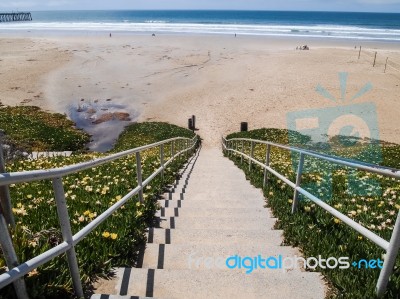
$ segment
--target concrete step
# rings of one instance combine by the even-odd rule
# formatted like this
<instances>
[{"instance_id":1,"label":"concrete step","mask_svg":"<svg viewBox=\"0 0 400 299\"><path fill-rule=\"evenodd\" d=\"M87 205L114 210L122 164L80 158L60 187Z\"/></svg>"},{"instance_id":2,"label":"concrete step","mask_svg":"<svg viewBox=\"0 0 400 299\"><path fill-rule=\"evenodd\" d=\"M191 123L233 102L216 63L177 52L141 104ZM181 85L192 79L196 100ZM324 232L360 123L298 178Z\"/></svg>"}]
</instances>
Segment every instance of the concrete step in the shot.
<instances>
[{"instance_id":1,"label":"concrete step","mask_svg":"<svg viewBox=\"0 0 400 299\"><path fill-rule=\"evenodd\" d=\"M319 283L320 277L319 273L303 272L298 272L266 269L262 272L246 274L235 271L214 270L210 271L195 270L145 269L132 268L134 269L119 269L117 276L113 279L115 284L127 290L128 295L169 298L191 298L195 299L214 298L244 298L249 299L254 298L295 299L299 298L304 299L324 298L325 294L325 289L323 285ZM96 292L102 291L101 286Z\"/></svg>"},{"instance_id":2,"label":"concrete step","mask_svg":"<svg viewBox=\"0 0 400 299\"><path fill-rule=\"evenodd\" d=\"M281 245L283 239L281 230L274 230L270 228L265 227L255 230L246 230L238 228L228 228L216 230L193 229L189 228L170 229L154 228L150 228L147 234L148 238L148 243L167 244L234 244L239 243L243 244L245 243L249 244L258 243L266 244Z\"/></svg>"},{"instance_id":3,"label":"concrete step","mask_svg":"<svg viewBox=\"0 0 400 299\"><path fill-rule=\"evenodd\" d=\"M186 207L182 208L176 208L168 207L170 208L165 208L163 213L161 209L156 212L156 217L176 217L183 218L188 217L192 218L197 217L217 217L221 218L238 217L243 217L250 216L253 218L273 218L272 214L269 209L261 207L256 207L234 208L229 207L225 208L218 208L196 207Z\"/></svg>"},{"instance_id":4,"label":"concrete step","mask_svg":"<svg viewBox=\"0 0 400 299\"><path fill-rule=\"evenodd\" d=\"M325 286L319 273L304 272L300 267L293 269L256 269L250 274L245 273L250 264L242 265L243 269L229 269L226 264L226 258L234 256L251 257L245 261L254 261L254 257L282 259L286 257L301 257L297 249L280 245L283 241L282 231L272 229L276 220L272 216L269 209L264 208L265 200L262 192L249 184L243 172L230 161L224 157L219 149L206 149L183 170L181 177L172 188L173 193L166 193L159 203L164 209L157 212L163 228L150 228L147 233L148 241L144 254L141 269L133 268L116 269L116 276L110 280L100 280L95 286L98 294L112 294L121 299L149 297L168 298L287 298L325 298Z\"/></svg>"},{"instance_id":5,"label":"concrete step","mask_svg":"<svg viewBox=\"0 0 400 299\"><path fill-rule=\"evenodd\" d=\"M254 244L238 244L240 243L226 245L216 244L174 244L170 245L160 244L147 244L145 250L142 268L159 269L183 269L206 270L224 270L233 271L225 265L227 258L237 255L241 257L249 257L253 258L260 255L264 258L273 257L278 259L279 254L283 258L290 257L301 256L300 252L294 247L270 245L265 242ZM302 271L301 265L293 271ZM254 271L264 271L264 269L258 269ZM243 269L237 269L237 271L243 271Z\"/></svg>"},{"instance_id":6,"label":"concrete step","mask_svg":"<svg viewBox=\"0 0 400 299\"><path fill-rule=\"evenodd\" d=\"M237 188L233 192L232 189L222 188L218 191L212 190L206 191L203 186L202 189L195 191L193 185L187 186L189 187L178 189L174 189L173 192L168 192L163 194L162 197L166 199L180 199L181 197L180 193L184 193L183 197L193 199L206 199L213 198L217 199L234 198L240 199L251 198L263 199L264 197L260 190L254 189L256 190L246 190L241 190Z\"/></svg>"},{"instance_id":7,"label":"concrete step","mask_svg":"<svg viewBox=\"0 0 400 299\"><path fill-rule=\"evenodd\" d=\"M192 218L188 217L184 218L176 217L160 218L159 221L160 222L158 227L176 229L183 228L202 229L217 230L221 228L237 227L238 229L245 230L255 230L264 228L268 228L272 229L276 223L276 219L270 218L255 218L247 216L237 217L229 217L221 218L216 216L212 218L210 217L196 217Z\"/></svg>"},{"instance_id":8,"label":"concrete step","mask_svg":"<svg viewBox=\"0 0 400 299\"><path fill-rule=\"evenodd\" d=\"M235 189L227 187L223 187L216 189L206 189L207 184L202 184L200 188L196 188L192 182L191 184L186 187L172 190L172 192L168 192L163 194L169 199L169 193L172 193L172 197L173 195L175 199L177 195L178 197L180 193L185 193L186 197L190 196L195 198L206 197L210 197L214 196L218 198L229 196L231 197L233 196L241 198L252 197L262 198L264 197L260 189L255 189L248 190L244 189L240 189L239 186Z\"/></svg>"},{"instance_id":9,"label":"concrete step","mask_svg":"<svg viewBox=\"0 0 400 299\"><path fill-rule=\"evenodd\" d=\"M158 200L160 207L168 207L172 208L177 207L184 208L188 207L193 208L225 208L225 207L232 208L247 208L251 207L258 208L262 208L266 204L262 201L257 199L249 199L237 200L233 199L229 200L230 199L218 200L188 200Z\"/></svg>"}]
</instances>

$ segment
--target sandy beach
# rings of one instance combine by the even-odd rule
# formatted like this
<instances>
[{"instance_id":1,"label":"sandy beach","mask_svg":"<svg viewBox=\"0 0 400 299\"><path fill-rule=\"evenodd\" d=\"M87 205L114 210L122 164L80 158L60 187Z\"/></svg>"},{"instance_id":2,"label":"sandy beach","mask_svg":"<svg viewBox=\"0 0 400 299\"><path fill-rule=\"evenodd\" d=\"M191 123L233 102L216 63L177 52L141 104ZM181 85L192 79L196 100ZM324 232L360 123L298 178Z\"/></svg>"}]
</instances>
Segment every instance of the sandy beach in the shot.
<instances>
[{"instance_id":1,"label":"sandy beach","mask_svg":"<svg viewBox=\"0 0 400 299\"><path fill-rule=\"evenodd\" d=\"M348 81L345 99L349 100L368 82L372 83L373 89L352 103L376 103L380 138L387 141L400 143L400 128L398 122L400 83L400 45L393 43L381 44L362 42L363 50L358 60L360 42L350 41L239 36L220 36L158 35L154 37L141 35L116 35L111 38L107 35L18 37L5 35L0 38L0 102L6 105L35 105L47 110L65 113L94 136L93 149L106 149L118 135L126 124L132 121L165 121L187 127L187 118L196 114L198 131L207 146L218 146L220 135L239 130L241 121L249 122L249 129L266 127L287 128L287 113L311 109L320 109L348 103L342 99L338 72L348 72ZM334 97L340 100L336 103L326 99L316 92L317 85L323 86ZM310 47L310 51L298 51L295 47L305 44ZM389 65L384 74L385 62L389 56ZM378 54L374 68L373 63L375 50Z\"/></svg>"}]
</instances>

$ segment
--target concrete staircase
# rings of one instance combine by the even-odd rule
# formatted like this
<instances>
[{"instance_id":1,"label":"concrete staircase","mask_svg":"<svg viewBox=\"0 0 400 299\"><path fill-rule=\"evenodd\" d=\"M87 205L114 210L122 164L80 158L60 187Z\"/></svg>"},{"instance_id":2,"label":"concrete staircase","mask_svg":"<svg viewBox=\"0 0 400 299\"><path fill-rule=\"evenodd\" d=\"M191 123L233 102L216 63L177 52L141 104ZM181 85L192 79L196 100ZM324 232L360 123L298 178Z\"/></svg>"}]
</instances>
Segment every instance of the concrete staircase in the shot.
<instances>
[{"instance_id":1,"label":"concrete staircase","mask_svg":"<svg viewBox=\"0 0 400 299\"><path fill-rule=\"evenodd\" d=\"M282 246L282 232L273 228L275 221L269 209L264 208L264 198L261 191L250 185L241 171L217 149L203 149L189 162L173 189L160 200L161 207L157 215L160 220L159 227L149 228L148 239L141 264L141 268L118 268L114 278L110 280L101 280L96 284L93 299L120 298L280 298L324 298L326 290L321 275L315 272L306 272L298 267L290 270L276 269L254 269L252 273L246 274L246 269L230 269L224 264L227 258L236 255L242 257L248 256L252 258L260 255L264 258L271 256L293 257L301 255L295 248Z\"/></svg>"}]
</instances>

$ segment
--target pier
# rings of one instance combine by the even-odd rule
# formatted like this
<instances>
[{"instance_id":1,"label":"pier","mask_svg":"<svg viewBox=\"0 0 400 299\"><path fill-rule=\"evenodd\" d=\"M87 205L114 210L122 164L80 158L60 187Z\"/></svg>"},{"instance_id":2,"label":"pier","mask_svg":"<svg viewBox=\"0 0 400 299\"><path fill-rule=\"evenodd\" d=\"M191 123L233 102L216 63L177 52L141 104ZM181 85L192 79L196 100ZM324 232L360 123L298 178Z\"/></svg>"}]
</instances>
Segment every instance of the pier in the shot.
<instances>
[{"instance_id":1,"label":"pier","mask_svg":"<svg viewBox=\"0 0 400 299\"><path fill-rule=\"evenodd\" d=\"M23 12L19 12L15 13L0 13L0 23L3 22L8 22L25 21L32 21L32 18L31 13Z\"/></svg>"}]
</instances>

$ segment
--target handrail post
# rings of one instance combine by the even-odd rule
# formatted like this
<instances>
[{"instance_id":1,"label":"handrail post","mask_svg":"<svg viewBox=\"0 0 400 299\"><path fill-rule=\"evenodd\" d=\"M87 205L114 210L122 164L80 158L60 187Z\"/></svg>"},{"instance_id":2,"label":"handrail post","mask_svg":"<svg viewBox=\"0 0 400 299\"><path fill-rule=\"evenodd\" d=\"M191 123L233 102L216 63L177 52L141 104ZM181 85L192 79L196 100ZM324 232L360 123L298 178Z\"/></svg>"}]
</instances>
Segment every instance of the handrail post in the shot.
<instances>
[{"instance_id":1,"label":"handrail post","mask_svg":"<svg viewBox=\"0 0 400 299\"><path fill-rule=\"evenodd\" d=\"M178 140L177 142L177 146L178 160L180 164L181 161L181 155L182 145L180 140Z\"/></svg>"},{"instance_id":2,"label":"handrail post","mask_svg":"<svg viewBox=\"0 0 400 299\"><path fill-rule=\"evenodd\" d=\"M243 164L243 160L244 148L244 140L242 140L241 145L241 153L242 151L241 160L241 164Z\"/></svg>"},{"instance_id":3,"label":"handrail post","mask_svg":"<svg viewBox=\"0 0 400 299\"><path fill-rule=\"evenodd\" d=\"M175 154L174 153L174 139L171 143L171 158L173 158Z\"/></svg>"},{"instance_id":4,"label":"handrail post","mask_svg":"<svg viewBox=\"0 0 400 299\"><path fill-rule=\"evenodd\" d=\"M0 232L1 230L0 239L0 243L3 254L8 268L11 269L19 265L18 259L9 233L8 226L6 222L5 217L0 212ZM22 277L13 282L14 289L17 295L17 299L28 299L29 297L27 293L25 282Z\"/></svg>"},{"instance_id":5,"label":"handrail post","mask_svg":"<svg viewBox=\"0 0 400 299\"><path fill-rule=\"evenodd\" d=\"M238 152L238 143L236 140L235 145L235 150ZM235 153L235 157L236 156L239 154L237 153Z\"/></svg>"},{"instance_id":6,"label":"handrail post","mask_svg":"<svg viewBox=\"0 0 400 299\"><path fill-rule=\"evenodd\" d=\"M140 203L143 203L143 189L142 178L142 174L141 159L140 152L136 152L136 164L137 178L138 186L140 186L140 189L138 195L139 195L139 199Z\"/></svg>"},{"instance_id":7,"label":"handrail post","mask_svg":"<svg viewBox=\"0 0 400 299\"><path fill-rule=\"evenodd\" d=\"M7 224L11 225L11 227L15 228L15 221L14 216L12 211L12 207L10 194L9 187L8 185L4 186L0 186L0 210L3 214ZM6 172L5 167L5 161L3 153L2 138L4 136L4 132L0 129L0 173L4 173Z\"/></svg>"},{"instance_id":8,"label":"handrail post","mask_svg":"<svg viewBox=\"0 0 400 299\"><path fill-rule=\"evenodd\" d=\"M390 240L389 247L387 251L386 256L384 260L383 268L380 273L376 288L376 292L378 297L382 297L386 289L388 281L393 269L400 247L400 213L399 211L393 232Z\"/></svg>"},{"instance_id":9,"label":"handrail post","mask_svg":"<svg viewBox=\"0 0 400 299\"><path fill-rule=\"evenodd\" d=\"M55 196L57 207L57 211L62 233L63 239L66 242L70 245L70 249L66 252L68 264L71 275L75 293L78 298L83 298L84 296L83 290L80 278L79 268L75 251L73 243L73 237L71 229L70 220L68 213L67 205L62 180L61 178L56 178L52 180Z\"/></svg>"},{"instance_id":10,"label":"handrail post","mask_svg":"<svg viewBox=\"0 0 400 299\"><path fill-rule=\"evenodd\" d=\"M302 153L301 152L300 156L297 173L296 180L296 186L294 190L294 193L292 207L292 213L295 213L297 209L298 203L298 199L299 193L297 189L300 186L301 182L303 168L304 162L304 154Z\"/></svg>"},{"instance_id":11,"label":"handrail post","mask_svg":"<svg viewBox=\"0 0 400 299\"><path fill-rule=\"evenodd\" d=\"M270 163L270 157L271 145L269 144L268 143L266 151L266 155L265 166L268 167L269 167ZM268 172L266 168L264 170L263 188L264 190L267 186L268 182Z\"/></svg>"},{"instance_id":12,"label":"handrail post","mask_svg":"<svg viewBox=\"0 0 400 299\"><path fill-rule=\"evenodd\" d=\"M250 157L253 158L254 158L254 141L251 141L251 148ZM249 171L251 171L252 165L252 161L253 160L249 159Z\"/></svg>"},{"instance_id":13,"label":"handrail post","mask_svg":"<svg viewBox=\"0 0 400 299\"><path fill-rule=\"evenodd\" d=\"M162 183L164 180L164 144L160 145L160 162L162 169L161 173Z\"/></svg>"}]
</instances>

